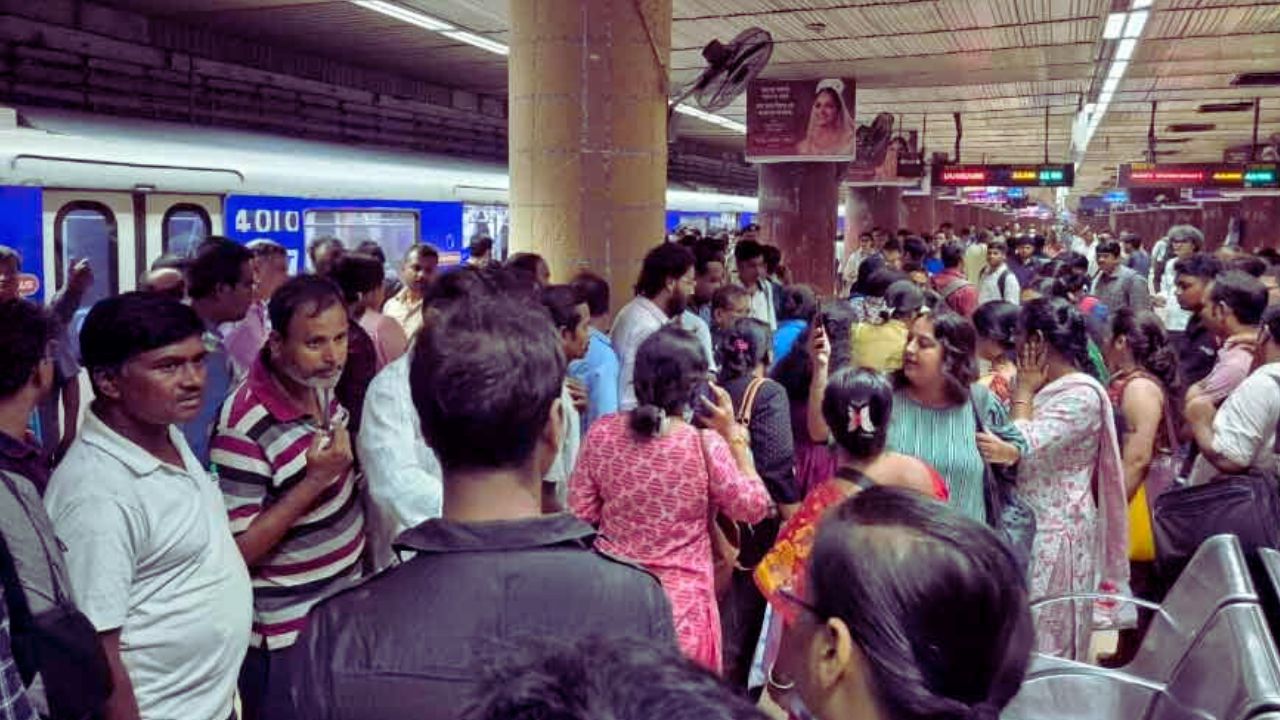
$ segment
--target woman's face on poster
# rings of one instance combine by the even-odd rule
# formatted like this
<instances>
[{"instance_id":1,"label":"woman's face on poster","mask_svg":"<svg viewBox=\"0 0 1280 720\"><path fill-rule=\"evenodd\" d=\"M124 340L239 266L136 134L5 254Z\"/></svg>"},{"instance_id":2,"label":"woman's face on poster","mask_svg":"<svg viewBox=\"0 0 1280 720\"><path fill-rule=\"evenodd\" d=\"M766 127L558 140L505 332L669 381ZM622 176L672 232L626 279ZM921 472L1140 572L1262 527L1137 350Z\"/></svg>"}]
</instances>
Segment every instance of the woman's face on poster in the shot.
<instances>
[{"instance_id":1,"label":"woman's face on poster","mask_svg":"<svg viewBox=\"0 0 1280 720\"><path fill-rule=\"evenodd\" d=\"M838 103L833 90L825 89L817 94L814 101L812 112L816 118L819 125L823 127L833 127L838 124L839 114Z\"/></svg>"}]
</instances>

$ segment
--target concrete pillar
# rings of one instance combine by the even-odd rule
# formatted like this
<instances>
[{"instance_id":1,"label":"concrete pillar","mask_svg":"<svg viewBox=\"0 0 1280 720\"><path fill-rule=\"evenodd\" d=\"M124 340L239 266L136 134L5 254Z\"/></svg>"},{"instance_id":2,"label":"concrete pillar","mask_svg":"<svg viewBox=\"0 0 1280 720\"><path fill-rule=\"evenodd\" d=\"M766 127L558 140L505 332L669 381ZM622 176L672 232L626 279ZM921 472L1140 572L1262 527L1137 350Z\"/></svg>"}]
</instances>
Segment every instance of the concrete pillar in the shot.
<instances>
[{"instance_id":1,"label":"concrete pillar","mask_svg":"<svg viewBox=\"0 0 1280 720\"><path fill-rule=\"evenodd\" d=\"M935 232L937 225L935 218L934 201L931 195L916 195L908 196L904 195L902 200L906 218L905 227L915 233L930 235Z\"/></svg>"},{"instance_id":2,"label":"concrete pillar","mask_svg":"<svg viewBox=\"0 0 1280 720\"><path fill-rule=\"evenodd\" d=\"M762 241L779 247L791 272L793 282L811 284L819 293L828 294L835 292L835 243L840 196L840 179L846 167L843 163L790 162L760 165L759 179L759 213Z\"/></svg>"},{"instance_id":3,"label":"concrete pillar","mask_svg":"<svg viewBox=\"0 0 1280 720\"><path fill-rule=\"evenodd\" d=\"M864 232L870 232L872 228L879 227L892 234L905 225L904 220L905 211L902 200L902 191L901 187L876 186L872 187L850 187L847 211L848 217L847 226L852 234L857 235Z\"/></svg>"},{"instance_id":4,"label":"concrete pillar","mask_svg":"<svg viewBox=\"0 0 1280 720\"><path fill-rule=\"evenodd\" d=\"M663 240L667 162L666 113L672 13L670 0L515 0L509 3L511 35L509 66L509 158L512 251L538 252L548 261L554 282L565 282L582 267L606 277L613 289L615 308L628 300L644 254Z\"/></svg>"}]
</instances>

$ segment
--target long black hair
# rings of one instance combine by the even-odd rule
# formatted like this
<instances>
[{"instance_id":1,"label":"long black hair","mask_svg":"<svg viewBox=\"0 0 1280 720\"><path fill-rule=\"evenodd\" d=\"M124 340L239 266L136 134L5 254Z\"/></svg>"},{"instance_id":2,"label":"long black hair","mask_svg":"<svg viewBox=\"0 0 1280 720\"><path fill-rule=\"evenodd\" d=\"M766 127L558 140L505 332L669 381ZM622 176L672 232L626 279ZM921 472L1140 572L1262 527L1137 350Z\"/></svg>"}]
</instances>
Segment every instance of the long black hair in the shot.
<instances>
[{"instance_id":1,"label":"long black hair","mask_svg":"<svg viewBox=\"0 0 1280 720\"><path fill-rule=\"evenodd\" d=\"M972 384L978 377L976 357L976 343L977 335L973 325L968 319L956 313L944 311L921 319L929 321L934 326L934 336L943 351L941 371L944 378L947 397L955 404L967 402ZM892 375L894 387L905 388L912 385L904 370L898 369Z\"/></svg>"},{"instance_id":2,"label":"long black hair","mask_svg":"<svg viewBox=\"0 0 1280 720\"><path fill-rule=\"evenodd\" d=\"M900 720L994 720L1019 689L1029 661L1034 637L1023 573L1011 550L990 528L920 494L900 488L880 486L865 490L839 505L818 528L809 568L810 603L816 616L842 620L867 662L872 690L885 716Z\"/></svg>"},{"instance_id":3,"label":"long black hair","mask_svg":"<svg viewBox=\"0 0 1280 720\"><path fill-rule=\"evenodd\" d=\"M972 321L979 337L996 343L1011 360L1016 347L1018 327L1019 307L1009 302L996 300L985 303L977 308L973 314Z\"/></svg>"},{"instance_id":4,"label":"long black hair","mask_svg":"<svg viewBox=\"0 0 1280 720\"><path fill-rule=\"evenodd\" d=\"M1178 357L1160 320L1151 312L1139 312L1129 307L1121 307L1112 314L1111 329L1111 338L1125 337L1137 365L1155 377L1163 386L1167 394L1180 391Z\"/></svg>"},{"instance_id":5,"label":"long black hair","mask_svg":"<svg viewBox=\"0 0 1280 720\"><path fill-rule=\"evenodd\" d=\"M1057 297L1031 300L1020 308L1019 332L1024 342L1036 334L1042 336L1047 346L1055 351L1081 372L1091 373L1093 365L1088 353L1088 333L1084 317L1072 302Z\"/></svg>"},{"instance_id":6,"label":"long black hair","mask_svg":"<svg viewBox=\"0 0 1280 720\"><path fill-rule=\"evenodd\" d=\"M847 301L832 301L824 304L809 326L796 341L791 352L775 366L771 377L786 388L790 402L802 403L807 401L812 372L809 350L809 344L813 329L820 325L824 328L831 348L830 371L833 373L851 363L852 359L851 335L856 315Z\"/></svg>"},{"instance_id":7,"label":"long black hair","mask_svg":"<svg viewBox=\"0 0 1280 720\"><path fill-rule=\"evenodd\" d=\"M642 342L637 352L634 374L634 384L638 405L630 414L630 428L641 436L653 437L660 434L663 415L679 416L694 403L695 390L708 378L708 363L701 343L693 333L673 325L665 325Z\"/></svg>"}]
</instances>

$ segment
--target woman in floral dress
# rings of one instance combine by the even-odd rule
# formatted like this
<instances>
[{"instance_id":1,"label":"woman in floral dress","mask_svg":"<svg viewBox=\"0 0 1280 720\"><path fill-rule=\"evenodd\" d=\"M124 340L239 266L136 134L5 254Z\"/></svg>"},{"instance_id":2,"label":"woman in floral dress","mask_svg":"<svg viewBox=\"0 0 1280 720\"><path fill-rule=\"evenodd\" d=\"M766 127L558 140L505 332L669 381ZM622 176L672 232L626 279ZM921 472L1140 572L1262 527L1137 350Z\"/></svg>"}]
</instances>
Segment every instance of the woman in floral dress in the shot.
<instances>
[{"instance_id":1,"label":"woman in floral dress","mask_svg":"<svg viewBox=\"0 0 1280 720\"><path fill-rule=\"evenodd\" d=\"M718 512L737 522L759 523L773 508L768 492L754 469L747 431L735 421L732 401L725 391L712 387L717 400L714 404L701 393L706 384L708 364L700 343L691 332L667 325L643 341L637 353L634 381L639 406L631 412L603 417L591 425L570 481L569 506L575 514L601 531L595 546L603 552L637 562L658 577L671 603L679 645L687 657L718 673L721 666L721 627L716 599L709 522ZM697 430L690 422L696 410L708 430Z\"/></svg>"},{"instance_id":2,"label":"woman in floral dress","mask_svg":"<svg viewBox=\"0 0 1280 720\"><path fill-rule=\"evenodd\" d=\"M1030 597L1035 598L1070 593L1127 593L1129 577L1126 493L1113 412L1104 387L1082 369L1089 366L1084 318L1072 304L1057 297L1030 301L1022 307L1020 321L1018 384L1013 397L1013 418L1029 445L1018 468L1018 494L1035 510L1037 529L1030 569ZM1078 603L1060 603L1041 610L1036 618L1038 650L1045 653L1073 658L1086 658L1097 609L1102 622L1115 623L1116 604Z\"/></svg>"}]
</instances>

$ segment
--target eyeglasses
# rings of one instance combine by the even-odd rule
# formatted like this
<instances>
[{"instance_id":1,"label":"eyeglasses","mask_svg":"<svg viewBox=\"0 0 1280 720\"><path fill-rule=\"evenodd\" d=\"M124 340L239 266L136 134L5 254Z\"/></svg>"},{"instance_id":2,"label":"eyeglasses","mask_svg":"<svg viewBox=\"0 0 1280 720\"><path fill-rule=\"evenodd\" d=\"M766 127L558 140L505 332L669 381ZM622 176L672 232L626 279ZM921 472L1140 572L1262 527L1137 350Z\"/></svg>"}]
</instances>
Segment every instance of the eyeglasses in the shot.
<instances>
[{"instance_id":1,"label":"eyeglasses","mask_svg":"<svg viewBox=\"0 0 1280 720\"><path fill-rule=\"evenodd\" d=\"M773 598L776 602L772 603L773 607L783 618L787 624L793 624L797 622L802 612L807 612L817 618L822 618L822 615L814 605L802 599L798 596L786 590L778 589L775 593Z\"/></svg>"}]
</instances>

